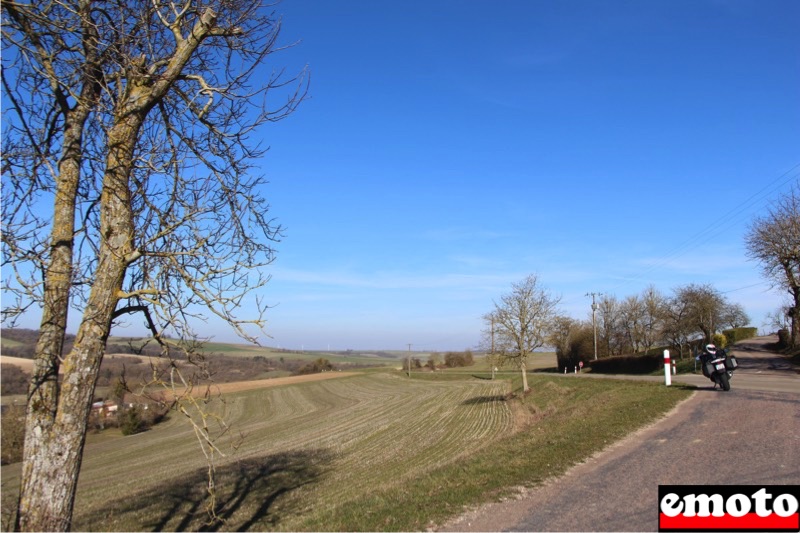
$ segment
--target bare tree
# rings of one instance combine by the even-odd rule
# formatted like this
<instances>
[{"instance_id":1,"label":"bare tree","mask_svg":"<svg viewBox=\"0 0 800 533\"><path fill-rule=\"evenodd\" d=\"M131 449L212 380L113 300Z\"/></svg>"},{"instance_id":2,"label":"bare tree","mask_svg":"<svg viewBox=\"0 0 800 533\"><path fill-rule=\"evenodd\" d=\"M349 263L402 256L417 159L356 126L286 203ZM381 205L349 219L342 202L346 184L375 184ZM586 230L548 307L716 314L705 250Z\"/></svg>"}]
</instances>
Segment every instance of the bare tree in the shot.
<instances>
[{"instance_id":1,"label":"bare tree","mask_svg":"<svg viewBox=\"0 0 800 533\"><path fill-rule=\"evenodd\" d=\"M556 355L559 368L573 368L585 359L590 359L594 356L593 329L591 322L580 321L566 316L560 315L554 317L549 342L556 350Z\"/></svg>"},{"instance_id":2,"label":"bare tree","mask_svg":"<svg viewBox=\"0 0 800 533\"><path fill-rule=\"evenodd\" d=\"M765 325L776 330L784 329L788 331L791 327L791 323L789 320L789 306L785 306L775 311L767 314L765 318Z\"/></svg>"},{"instance_id":3,"label":"bare tree","mask_svg":"<svg viewBox=\"0 0 800 533\"><path fill-rule=\"evenodd\" d=\"M750 323L750 318L745 311L741 304L735 303L728 303L725 307L720 318L720 325L724 327L734 328L738 328L746 326Z\"/></svg>"},{"instance_id":4,"label":"bare tree","mask_svg":"<svg viewBox=\"0 0 800 533\"><path fill-rule=\"evenodd\" d=\"M675 296L687 306L686 318L693 327L694 331L702 333L706 343L711 343L713 335L717 332L722 323L725 310L729 303L719 291L709 284L700 285L696 284L689 284L675 290Z\"/></svg>"},{"instance_id":5,"label":"bare tree","mask_svg":"<svg viewBox=\"0 0 800 533\"><path fill-rule=\"evenodd\" d=\"M638 296L634 295L625 298L620 305L620 314L621 322L628 344L628 348L634 352L638 352L643 343L645 326L644 322L645 316L645 306L643 301Z\"/></svg>"},{"instance_id":6,"label":"bare tree","mask_svg":"<svg viewBox=\"0 0 800 533\"><path fill-rule=\"evenodd\" d=\"M690 340L696 329L690 317L691 310L690 303L676 296L673 296L667 300L665 308L665 315L664 332L665 340L669 341L672 346L678 349L680 358L683 359L684 355L684 347L688 346Z\"/></svg>"},{"instance_id":7,"label":"bare tree","mask_svg":"<svg viewBox=\"0 0 800 533\"><path fill-rule=\"evenodd\" d=\"M794 186L790 192L782 197L770 208L765 216L756 218L751 225L745 241L749 256L761 263L763 275L788 292L791 300L788 310L788 315L791 321L790 346L797 347L800 340L800 190Z\"/></svg>"},{"instance_id":8,"label":"bare tree","mask_svg":"<svg viewBox=\"0 0 800 533\"><path fill-rule=\"evenodd\" d=\"M605 355L618 355L622 353L623 349L623 337L620 331L621 316L620 311L620 304L614 295L607 294L603 294L599 300L598 309L599 312L598 317L601 340L600 345L605 348Z\"/></svg>"},{"instance_id":9,"label":"bare tree","mask_svg":"<svg viewBox=\"0 0 800 533\"><path fill-rule=\"evenodd\" d=\"M643 305L642 342L646 354L658 342L663 339L664 331L666 299L656 288L653 284L646 288L642 294L641 299Z\"/></svg>"},{"instance_id":10,"label":"bare tree","mask_svg":"<svg viewBox=\"0 0 800 533\"><path fill-rule=\"evenodd\" d=\"M244 338L255 340L247 325L261 328L266 307L256 298L254 316L241 320L234 311L268 281L261 268L271 263L281 228L267 216L263 177L251 174L253 164L266 150L250 137L257 126L288 116L305 95L305 75L287 79L281 73L264 70L266 58L275 51L281 20L257 0L212 3L124 1L62 0L45 4L3 1L3 90L10 105L4 106L3 160L3 265L8 273L2 289L15 300L3 308L3 318L12 321L32 306L42 306L41 329L27 409L26 435L17 527L27 530L67 530L70 526L88 416L105 344L114 321L129 313L147 313L148 325L157 339L166 328L182 338L195 338L191 322L204 318L202 308L225 320ZM69 308L81 309L82 317L72 350L62 356ZM274 104L266 98L282 87L280 100Z\"/></svg>"},{"instance_id":11,"label":"bare tree","mask_svg":"<svg viewBox=\"0 0 800 533\"><path fill-rule=\"evenodd\" d=\"M549 339L549 344L555 347L557 358L566 360L571 354L571 350L576 331L583 325L580 321L565 315L558 315L553 318Z\"/></svg>"},{"instance_id":12,"label":"bare tree","mask_svg":"<svg viewBox=\"0 0 800 533\"><path fill-rule=\"evenodd\" d=\"M527 376L527 358L538 348L542 347L547 342L560 298L553 296L540 285L536 275L530 275L521 281L513 284L510 292L502 296L499 303L495 302L495 309L483 318L488 322L493 322L495 354L503 361L514 363L521 370L524 392L529 391Z\"/></svg>"}]
</instances>

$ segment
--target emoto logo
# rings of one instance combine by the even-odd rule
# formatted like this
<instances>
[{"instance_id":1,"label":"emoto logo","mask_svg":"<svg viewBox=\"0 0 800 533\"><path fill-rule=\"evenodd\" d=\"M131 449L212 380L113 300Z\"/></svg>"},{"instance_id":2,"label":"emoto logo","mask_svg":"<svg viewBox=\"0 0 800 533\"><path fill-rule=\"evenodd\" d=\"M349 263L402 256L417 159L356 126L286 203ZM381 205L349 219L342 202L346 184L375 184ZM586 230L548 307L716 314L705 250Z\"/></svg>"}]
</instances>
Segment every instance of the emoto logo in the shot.
<instances>
[{"instance_id":1,"label":"emoto logo","mask_svg":"<svg viewBox=\"0 0 800 533\"><path fill-rule=\"evenodd\" d=\"M690 485L670 486L659 486L659 531L760 531L793 532L800 531L800 521L799 502L800 487L785 485L761 486L757 485L751 486L734 485L730 486L700 486Z\"/></svg>"}]
</instances>

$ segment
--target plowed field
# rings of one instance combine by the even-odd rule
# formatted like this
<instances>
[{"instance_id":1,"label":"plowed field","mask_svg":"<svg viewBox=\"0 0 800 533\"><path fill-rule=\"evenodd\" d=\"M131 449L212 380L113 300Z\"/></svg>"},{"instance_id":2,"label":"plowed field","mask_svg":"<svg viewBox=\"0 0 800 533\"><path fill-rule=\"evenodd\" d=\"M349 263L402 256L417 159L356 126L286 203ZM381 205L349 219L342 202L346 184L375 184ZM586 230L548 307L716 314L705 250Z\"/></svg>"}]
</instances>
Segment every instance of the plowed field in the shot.
<instances>
[{"instance_id":1,"label":"plowed field","mask_svg":"<svg viewBox=\"0 0 800 533\"><path fill-rule=\"evenodd\" d=\"M357 375L261 388L243 384L214 403L232 425L231 437L237 445L217 466L219 514L227 521L215 527L227 530L297 529L304 514L321 514L343 505L357 505L361 497L424 473L484 447L511 430L513 423L511 410L502 398L509 383L498 381L416 381L390 373ZM175 414L171 420L146 433L87 446L73 528L79 530L198 530L204 528L205 464L191 428ZM14 468L3 468L4 493L17 480ZM339 373L317 375L333 377Z\"/></svg>"}]
</instances>

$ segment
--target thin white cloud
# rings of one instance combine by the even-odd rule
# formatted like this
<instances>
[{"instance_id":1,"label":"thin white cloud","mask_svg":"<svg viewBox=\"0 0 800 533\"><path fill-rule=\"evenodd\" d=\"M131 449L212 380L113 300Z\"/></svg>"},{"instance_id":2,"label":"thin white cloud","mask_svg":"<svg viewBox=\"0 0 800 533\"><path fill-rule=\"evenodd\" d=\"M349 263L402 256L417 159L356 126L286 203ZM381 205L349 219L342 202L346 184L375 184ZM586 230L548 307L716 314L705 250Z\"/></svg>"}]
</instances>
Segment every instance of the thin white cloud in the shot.
<instances>
[{"instance_id":1,"label":"thin white cloud","mask_svg":"<svg viewBox=\"0 0 800 533\"><path fill-rule=\"evenodd\" d=\"M465 241L488 240L504 238L511 235L507 232L501 232L490 230L478 230L467 228L454 228L447 228L433 229L425 231L421 234L422 238L435 241Z\"/></svg>"},{"instance_id":2,"label":"thin white cloud","mask_svg":"<svg viewBox=\"0 0 800 533\"><path fill-rule=\"evenodd\" d=\"M461 255L452 255L447 258L457 265L473 269L484 270L491 270L496 271L508 268L509 264L508 260L494 255L475 255L463 254Z\"/></svg>"},{"instance_id":3,"label":"thin white cloud","mask_svg":"<svg viewBox=\"0 0 800 533\"><path fill-rule=\"evenodd\" d=\"M439 289L492 287L506 285L510 280L516 279L506 274L458 274L454 273L417 275L400 272L378 272L366 274L348 271L315 271L291 269L276 269L273 273L273 281L278 284L286 282L329 287L390 290L405 289Z\"/></svg>"}]
</instances>

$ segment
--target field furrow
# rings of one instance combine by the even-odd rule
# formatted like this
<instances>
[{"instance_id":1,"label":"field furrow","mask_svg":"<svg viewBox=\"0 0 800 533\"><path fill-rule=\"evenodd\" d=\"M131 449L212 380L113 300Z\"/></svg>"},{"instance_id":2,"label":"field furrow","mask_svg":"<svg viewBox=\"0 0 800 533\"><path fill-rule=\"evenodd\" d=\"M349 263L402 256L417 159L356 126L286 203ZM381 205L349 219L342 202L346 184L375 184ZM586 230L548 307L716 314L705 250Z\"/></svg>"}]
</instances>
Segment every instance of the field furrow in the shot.
<instances>
[{"instance_id":1,"label":"field furrow","mask_svg":"<svg viewBox=\"0 0 800 533\"><path fill-rule=\"evenodd\" d=\"M253 476L255 481L281 475L277 478L293 487L291 504L301 510L310 505L328 510L353 503L373 492L437 468L485 446L511 430L511 413L505 402L492 400L504 394L505 382L413 380L395 374L387 373L351 376L323 381L248 390L213 400L210 405L232 428L225 436L237 445L235 452L219 440L226 457L218 460L217 468L220 473L220 492L234 491L253 467L257 472L276 461L278 465ZM202 499L206 466L193 431L183 417L173 413L171 420L146 433L87 446L76 505L76 528L82 529L118 530L125 521L140 523L140 529L173 529L182 527L172 517L196 512L195 502ZM3 472L5 486L10 488L17 482L18 472L7 467ZM158 515L168 499L171 515ZM109 494L128 494L125 500L109 498ZM146 522L153 515L162 516L157 522ZM178 484L165 492L165 484ZM128 501L141 502L134 509ZM281 526L291 529L291 521Z\"/></svg>"}]
</instances>

